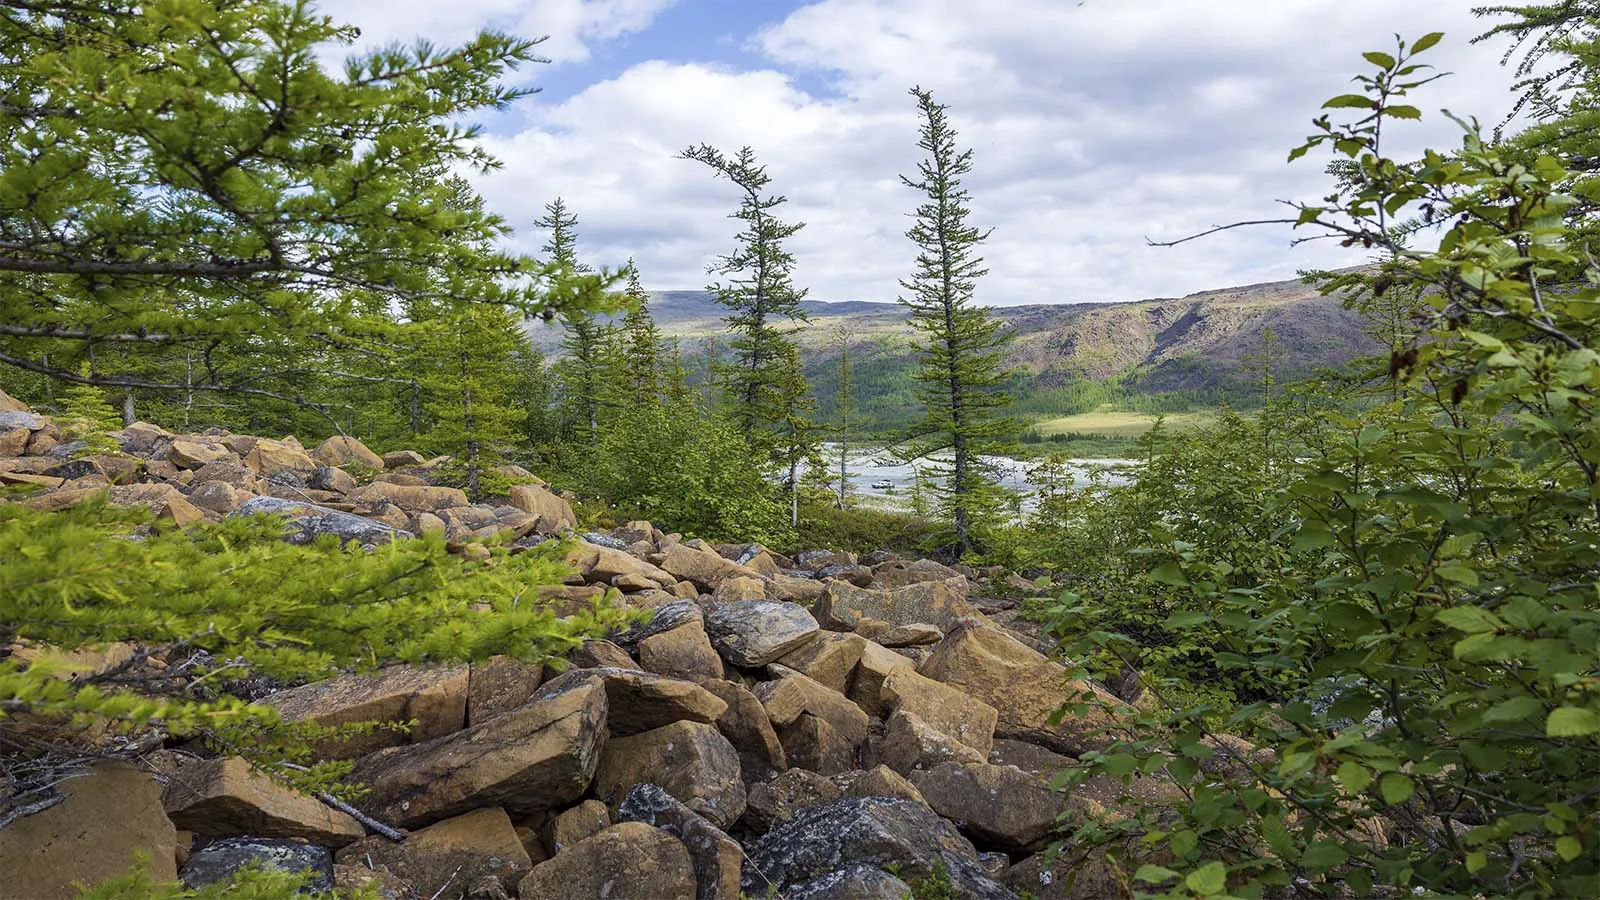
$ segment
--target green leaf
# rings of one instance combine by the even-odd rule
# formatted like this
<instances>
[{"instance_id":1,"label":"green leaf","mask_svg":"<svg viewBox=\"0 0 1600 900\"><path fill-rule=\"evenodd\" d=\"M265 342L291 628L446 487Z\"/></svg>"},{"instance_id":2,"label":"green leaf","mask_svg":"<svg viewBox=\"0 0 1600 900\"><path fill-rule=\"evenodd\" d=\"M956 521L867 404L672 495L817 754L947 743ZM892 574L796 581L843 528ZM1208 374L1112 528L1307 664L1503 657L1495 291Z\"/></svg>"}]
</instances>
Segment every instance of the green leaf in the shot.
<instances>
[{"instance_id":1,"label":"green leaf","mask_svg":"<svg viewBox=\"0 0 1600 900\"><path fill-rule=\"evenodd\" d=\"M1474 874L1484 868L1487 864L1487 855L1485 851L1480 850L1476 850L1468 853L1465 860L1465 866L1469 874Z\"/></svg>"},{"instance_id":2,"label":"green leaf","mask_svg":"<svg viewBox=\"0 0 1600 900\"><path fill-rule=\"evenodd\" d=\"M1408 105L1393 105L1384 108L1384 114L1392 118L1412 120L1420 120L1422 117L1422 111L1416 107Z\"/></svg>"},{"instance_id":3,"label":"green leaf","mask_svg":"<svg viewBox=\"0 0 1600 900\"><path fill-rule=\"evenodd\" d=\"M1370 785L1373 779L1372 773L1365 767L1352 761L1346 761L1340 765L1337 771L1337 778L1349 794L1360 794Z\"/></svg>"},{"instance_id":4,"label":"green leaf","mask_svg":"<svg viewBox=\"0 0 1600 900\"><path fill-rule=\"evenodd\" d=\"M1546 722L1546 735L1552 737L1581 737L1600 732L1600 715L1591 710L1574 707L1562 707L1550 712Z\"/></svg>"},{"instance_id":5,"label":"green leaf","mask_svg":"<svg viewBox=\"0 0 1600 900\"><path fill-rule=\"evenodd\" d=\"M1216 861L1211 861L1192 872L1185 879L1185 885L1191 890L1203 896L1211 896L1223 893L1226 889L1226 869L1222 862Z\"/></svg>"},{"instance_id":6,"label":"green leaf","mask_svg":"<svg viewBox=\"0 0 1600 900\"><path fill-rule=\"evenodd\" d=\"M1580 857L1583 851L1582 843L1576 836L1569 835L1558 838L1553 847L1563 860L1570 862Z\"/></svg>"},{"instance_id":7,"label":"green leaf","mask_svg":"<svg viewBox=\"0 0 1600 900\"><path fill-rule=\"evenodd\" d=\"M1483 719L1486 723L1509 723L1533 718L1543 712L1544 704L1534 697L1516 697L1498 703L1484 712Z\"/></svg>"},{"instance_id":8,"label":"green leaf","mask_svg":"<svg viewBox=\"0 0 1600 900\"><path fill-rule=\"evenodd\" d=\"M1477 572L1469 566L1456 562L1442 564L1435 569L1435 574L1442 579L1467 586L1475 586L1480 582Z\"/></svg>"},{"instance_id":9,"label":"green leaf","mask_svg":"<svg viewBox=\"0 0 1600 900\"><path fill-rule=\"evenodd\" d=\"M1362 54L1364 59L1376 66L1385 69L1391 69L1395 66L1396 62L1395 58L1389 54L1377 51L1370 51Z\"/></svg>"},{"instance_id":10,"label":"green leaf","mask_svg":"<svg viewBox=\"0 0 1600 900\"><path fill-rule=\"evenodd\" d=\"M1162 883L1178 877L1180 873L1161 866L1150 864L1144 864L1138 869L1134 876L1136 880L1151 883Z\"/></svg>"},{"instance_id":11,"label":"green leaf","mask_svg":"<svg viewBox=\"0 0 1600 900\"><path fill-rule=\"evenodd\" d=\"M1355 108L1372 109L1376 105L1374 100L1364 95L1356 94L1346 94L1332 98L1323 104L1323 108Z\"/></svg>"},{"instance_id":12,"label":"green leaf","mask_svg":"<svg viewBox=\"0 0 1600 900\"><path fill-rule=\"evenodd\" d=\"M1483 609L1473 606L1464 605L1446 608L1435 615L1435 620L1445 625L1469 634L1480 634L1494 631L1504 625L1498 618Z\"/></svg>"},{"instance_id":13,"label":"green leaf","mask_svg":"<svg viewBox=\"0 0 1600 900\"><path fill-rule=\"evenodd\" d=\"M1415 786L1411 778L1403 774L1390 772L1380 779L1379 786L1380 793L1386 803L1390 805L1398 805L1409 799L1414 792Z\"/></svg>"},{"instance_id":14,"label":"green leaf","mask_svg":"<svg viewBox=\"0 0 1600 900\"><path fill-rule=\"evenodd\" d=\"M1173 562L1165 562L1150 572L1146 577L1150 580L1157 583L1178 586L1188 585L1188 579L1179 566Z\"/></svg>"},{"instance_id":15,"label":"green leaf","mask_svg":"<svg viewBox=\"0 0 1600 900\"><path fill-rule=\"evenodd\" d=\"M1444 36L1444 33L1436 31L1427 34L1420 38L1412 44L1409 50L1409 55L1415 55L1433 47L1439 43Z\"/></svg>"},{"instance_id":16,"label":"green leaf","mask_svg":"<svg viewBox=\"0 0 1600 900\"><path fill-rule=\"evenodd\" d=\"M1322 840L1316 842L1307 848L1301 859L1301 863L1307 867L1316 870L1324 870L1331 869L1344 864L1349 858L1348 852L1337 842L1330 840Z\"/></svg>"}]
</instances>

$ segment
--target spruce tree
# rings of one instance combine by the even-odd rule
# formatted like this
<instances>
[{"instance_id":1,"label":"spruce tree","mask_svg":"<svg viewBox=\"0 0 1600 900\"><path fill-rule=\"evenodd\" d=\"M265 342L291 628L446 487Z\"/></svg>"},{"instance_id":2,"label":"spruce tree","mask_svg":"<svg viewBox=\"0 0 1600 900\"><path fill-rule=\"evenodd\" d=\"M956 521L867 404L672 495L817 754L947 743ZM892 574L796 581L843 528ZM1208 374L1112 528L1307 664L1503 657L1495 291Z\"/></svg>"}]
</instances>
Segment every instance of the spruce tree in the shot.
<instances>
[{"instance_id":1,"label":"spruce tree","mask_svg":"<svg viewBox=\"0 0 1600 900\"><path fill-rule=\"evenodd\" d=\"M555 366L563 387L563 400L574 434L584 443L592 447L598 445L601 395L605 388L605 362L602 358L607 337L605 328L587 308L572 308L562 312L561 320L565 332L562 341L563 357ZM549 238L541 249L559 272L578 274L587 273L590 268L578 261L576 250L578 218L567 209L563 198L557 197L545 206L545 215L534 221L535 227L549 230Z\"/></svg>"},{"instance_id":2,"label":"spruce tree","mask_svg":"<svg viewBox=\"0 0 1600 900\"><path fill-rule=\"evenodd\" d=\"M621 331L623 362L623 372L629 403L636 405L658 402L662 391L662 336L648 308L649 297L640 284L637 268L631 259L628 266L628 280L624 295L626 302Z\"/></svg>"},{"instance_id":3,"label":"spruce tree","mask_svg":"<svg viewBox=\"0 0 1600 900\"><path fill-rule=\"evenodd\" d=\"M925 412L912 441L915 456L949 453L949 460L935 463L941 513L952 525L957 551L964 553L978 549L975 528L999 515L1005 500L994 473L979 455L1011 450L1016 427L1000 413L1011 401L1002 388L1009 376L1002 364L1002 347L1010 335L987 309L973 304L977 280L986 273L976 249L990 234L968 223L970 197L960 179L972 169L972 150L956 148L957 134L947 121L946 107L934 101L930 92L912 88L922 119L918 146L927 153L914 178L902 176L902 183L927 197L915 210L915 222L906 234L918 246L914 276L900 282L907 294L898 299L909 311L919 365L916 375Z\"/></svg>"}]
</instances>

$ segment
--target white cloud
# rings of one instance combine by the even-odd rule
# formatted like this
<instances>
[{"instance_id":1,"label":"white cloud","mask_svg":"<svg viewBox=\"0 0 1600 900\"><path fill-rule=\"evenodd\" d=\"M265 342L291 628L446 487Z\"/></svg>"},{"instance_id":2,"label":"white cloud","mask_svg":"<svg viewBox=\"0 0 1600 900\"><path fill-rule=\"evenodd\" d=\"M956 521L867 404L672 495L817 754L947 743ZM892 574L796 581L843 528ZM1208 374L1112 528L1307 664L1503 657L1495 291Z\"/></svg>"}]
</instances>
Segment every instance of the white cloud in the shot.
<instances>
[{"instance_id":1,"label":"white cloud","mask_svg":"<svg viewBox=\"0 0 1600 900\"><path fill-rule=\"evenodd\" d=\"M368 49L397 41L407 44L421 36L440 46L461 43L488 27L525 37L549 37L537 50L555 64L587 60L593 44L645 29L659 13L678 0L452 0L325 0L320 8L338 21L356 24L363 30L357 49Z\"/></svg>"},{"instance_id":2,"label":"white cloud","mask_svg":"<svg viewBox=\"0 0 1600 900\"><path fill-rule=\"evenodd\" d=\"M1286 229L1239 230L1172 249L1149 249L1144 236L1172 238L1230 221L1282 215L1274 200L1319 198L1328 184L1317 163L1283 164L1324 98L1346 90L1365 50L1392 48L1393 34L1449 33L1430 61L1457 73L1416 98L1426 111L1445 106L1492 121L1510 106L1509 77L1498 65L1501 46L1466 43L1486 26L1458 2L1371 0L1065 2L1044 0L818 0L750 39L769 67L745 71L705 62L643 61L560 102L529 100L521 132L487 140L506 168L480 182L493 205L521 229L518 244L532 251L544 238L525 229L548 199L561 194L581 218L580 235L592 260L609 265L636 256L648 288L698 288L709 259L730 249L736 191L702 167L673 157L688 144L706 142L730 150L750 143L790 202L787 216L809 224L794 240L798 281L820 299L893 299L915 252L902 235L917 197L897 180L917 162L915 111L905 89L916 82L933 89L976 156L969 182L977 224L994 226L980 300L997 304L1170 296L1240 283L1292 277L1297 268L1354 263L1360 258L1321 242L1290 251ZM1398 153L1458 141L1455 127L1439 115L1396 136ZM494 16L496 0L467 0L466 7ZM579 44L602 32L569 27ZM571 10L581 4L548 0L540 6Z\"/></svg>"}]
</instances>

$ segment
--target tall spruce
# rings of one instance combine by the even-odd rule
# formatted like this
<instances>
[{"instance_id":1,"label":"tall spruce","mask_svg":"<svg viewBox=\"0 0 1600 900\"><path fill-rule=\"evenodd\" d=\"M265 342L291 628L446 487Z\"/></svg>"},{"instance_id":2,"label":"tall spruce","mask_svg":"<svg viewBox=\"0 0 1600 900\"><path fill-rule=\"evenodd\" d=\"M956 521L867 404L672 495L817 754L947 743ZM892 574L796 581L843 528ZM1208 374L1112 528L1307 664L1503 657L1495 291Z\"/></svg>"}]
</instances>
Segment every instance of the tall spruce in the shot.
<instances>
[{"instance_id":1,"label":"tall spruce","mask_svg":"<svg viewBox=\"0 0 1600 900\"><path fill-rule=\"evenodd\" d=\"M661 398L663 377L662 362L663 343L661 334L648 308L649 297L642 287L636 266L631 259L628 265L628 279L624 294L626 305L621 328L623 379L627 389L628 401L635 405L658 402Z\"/></svg>"},{"instance_id":2,"label":"tall spruce","mask_svg":"<svg viewBox=\"0 0 1600 900\"><path fill-rule=\"evenodd\" d=\"M977 527L997 517L1006 500L994 470L980 456L1011 449L1017 428L1000 413L1011 401L1002 388L1010 374L1002 365L1002 347L1011 335L986 309L973 304L977 280L987 273L976 250L991 232L969 225L969 196L960 179L972 169L972 150L957 148L955 130L949 125L945 106L934 101L931 93L918 87L911 90L922 118L918 146L927 153L914 178L901 176L902 183L927 197L915 210L915 222L906 234L918 246L914 276L900 282L907 294L898 299L910 311L924 414L910 443L917 458L940 454L932 468L938 479L939 513L951 523L958 552L978 550Z\"/></svg>"},{"instance_id":3,"label":"tall spruce","mask_svg":"<svg viewBox=\"0 0 1600 900\"><path fill-rule=\"evenodd\" d=\"M605 388L604 361L605 329L590 310L578 308L564 311L561 316L564 333L561 344L564 357L555 366L563 387L563 401L575 436L590 446L598 445L601 395ZM540 250L548 256L548 261L563 273L576 274L588 272L590 268L579 261L576 252L578 219L568 209L560 196L545 205L545 215L535 220L534 226L548 230L550 236Z\"/></svg>"},{"instance_id":4,"label":"tall spruce","mask_svg":"<svg viewBox=\"0 0 1600 900\"><path fill-rule=\"evenodd\" d=\"M731 158L706 144L684 150L680 158L704 164L736 186L742 194L739 207L730 217L742 222L736 251L718 258L708 271L729 279L707 287L729 311L724 320L733 335L729 342L733 360L715 369L727 406L726 413L754 445L772 454L776 462L786 457L788 448L779 447L784 435L795 433L789 424L795 413L791 399L805 394L804 373L796 366L785 365L796 326L809 320L801 304L806 292L793 286L794 256L784 248L784 242L804 228L804 223L782 221L776 213L788 198L769 191L770 178L748 145Z\"/></svg>"}]
</instances>

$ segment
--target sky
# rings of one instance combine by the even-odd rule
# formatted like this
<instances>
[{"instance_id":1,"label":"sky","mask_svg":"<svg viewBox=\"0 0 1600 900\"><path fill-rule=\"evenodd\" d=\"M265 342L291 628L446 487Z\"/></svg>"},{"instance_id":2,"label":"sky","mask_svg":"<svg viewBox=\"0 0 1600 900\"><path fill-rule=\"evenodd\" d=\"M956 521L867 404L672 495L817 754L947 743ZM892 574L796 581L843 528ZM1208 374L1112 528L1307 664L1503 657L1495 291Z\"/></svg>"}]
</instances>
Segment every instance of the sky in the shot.
<instances>
[{"instance_id":1,"label":"sky","mask_svg":"<svg viewBox=\"0 0 1600 900\"><path fill-rule=\"evenodd\" d=\"M1306 136L1323 100L1351 89L1350 78L1367 67L1359 55L1439 30L1447 37L1423 59L1451 75L1410 98L1426 118L1390 132L1395 155L1460 144L1460 129L1438 111L1443 108L1495 125L1511 106L1511 73L1500 65L1505 42L1469 43L1487 24L1471 14L1469 0L590 0L323 0L322 10L363 30L356 50L424 36L436 44L459 43L485 27L546 40L539 49L551 62L518 70L512 81L541 89L507 111L481 118L485 144L504 167L475 181L491 207L516 228L512 247L536 255L546 236L531 224L557 195L579 216L579 250L586 263L614 267L633 257L649 291L704 288L708 263L734 248L736 189L700 164L675 158L688 146L706 142L729 153L749 144L787 202L781 215L807 224L788 244L797 259L794 280L817 300L894 300L917 252L905 234L919 195L900 181L919 161L913 85L931 90L973 154L972 223L994 229L982 252L989 269L976 294L983 305L1145 299L1295 277L1298 269L1358 264L1363 257L1324 241L1292 247L1286 225L1234 230L1174 248L1150 248L1145 238L1172 239L1233 221L1283 216L1282 200L1317 201L1329 188L1325 154L1285 165L1288 150Z\"/></svg>"}]
</instances>

